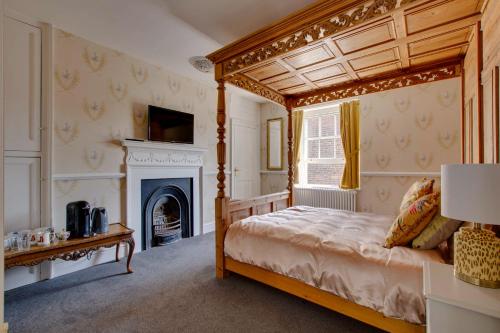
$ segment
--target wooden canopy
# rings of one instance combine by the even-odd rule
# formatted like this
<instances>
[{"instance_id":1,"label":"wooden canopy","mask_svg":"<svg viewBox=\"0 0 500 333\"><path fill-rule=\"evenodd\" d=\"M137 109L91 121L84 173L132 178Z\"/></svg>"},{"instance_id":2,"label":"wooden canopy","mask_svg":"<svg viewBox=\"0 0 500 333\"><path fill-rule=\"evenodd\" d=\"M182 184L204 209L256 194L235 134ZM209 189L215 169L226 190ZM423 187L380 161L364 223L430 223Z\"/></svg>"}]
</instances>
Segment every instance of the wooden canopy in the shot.
<instances>
[{"instance_id":1,"label":"wooden canopy","mask_svg":"<svg viewBox=\"0 0 500 333\"><path fill-rule=\"evenodd\" d=\"M215 77L217 81L223 80L283 105L288 102L297 107L384 90L460 76L460 63L466 52L474 25L479 21L482 0L322 0L271 25L241 39L207 56L216 66Z\"/></svg>"}]
</instances>

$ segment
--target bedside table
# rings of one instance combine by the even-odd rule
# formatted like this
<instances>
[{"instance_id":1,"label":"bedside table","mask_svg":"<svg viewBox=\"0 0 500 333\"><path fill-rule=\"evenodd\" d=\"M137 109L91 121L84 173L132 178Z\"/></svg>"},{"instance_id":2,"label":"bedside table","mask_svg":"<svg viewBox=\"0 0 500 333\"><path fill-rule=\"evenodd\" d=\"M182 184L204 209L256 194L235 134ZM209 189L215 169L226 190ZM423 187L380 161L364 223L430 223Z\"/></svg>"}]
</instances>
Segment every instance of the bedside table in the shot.
<instances>
[{"instance_id":1,"label":"bedside table","mask_svg":"<svg viewBox=\"0 0 500 333\"><path fill-rule=\"evenodd\" d=\"M427 333L454 333L469 332L496 333L500 332L500 289L492 289L472 285L455 278L453 274L453 266L449 265L431 262L425 262L423 270L424 278L424 295L426 299L426 317Z\"/></svg>"}]
</instances>

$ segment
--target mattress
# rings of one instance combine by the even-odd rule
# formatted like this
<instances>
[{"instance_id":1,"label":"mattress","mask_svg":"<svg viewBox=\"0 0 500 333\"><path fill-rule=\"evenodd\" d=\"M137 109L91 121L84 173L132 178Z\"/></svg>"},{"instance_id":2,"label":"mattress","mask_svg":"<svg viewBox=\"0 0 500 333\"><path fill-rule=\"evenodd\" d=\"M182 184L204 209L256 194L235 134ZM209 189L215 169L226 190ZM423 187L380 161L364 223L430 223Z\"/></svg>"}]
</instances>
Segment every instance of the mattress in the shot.
<instances>
[{"instance_id":1,"label":"mattress","mask_svg":"<svg viewBox=\"0 0 500 333\"><path fill-rule=\"evenodd\" d=\"M297 206L280 211L263 215L250 217L232 224L228 229L225 239L225 254L235 260L257 266L301 281L382 313L386 316L402 319L412 323L425 324L425 302L423 294L423 278L422 269L424 261L445 262L437 250L417 250L405 247L395 247L389 250L383 247L385 235L393 221L393 217L373 214L304 206Z\"/></svg>"}]
</instances>

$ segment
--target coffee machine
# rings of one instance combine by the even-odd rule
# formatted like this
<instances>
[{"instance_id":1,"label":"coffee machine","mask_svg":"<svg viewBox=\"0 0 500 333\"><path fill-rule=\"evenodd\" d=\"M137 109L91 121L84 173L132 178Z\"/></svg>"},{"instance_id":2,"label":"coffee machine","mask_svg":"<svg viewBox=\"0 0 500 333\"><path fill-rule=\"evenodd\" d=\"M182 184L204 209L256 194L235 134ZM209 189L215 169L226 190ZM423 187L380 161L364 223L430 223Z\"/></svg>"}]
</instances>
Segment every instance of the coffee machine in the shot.
<instances>
[{"instance_id":1,"label":"coffee machine","mask_svg":"<svg viewBox=\"0 0 500 333\"><path fill-rule=\"evenodd\" d=\"M92 232L91 228L90 209L90 204L85 201L75 201L67 204L66 229L70 234L70 238L86 237L90 237Z\"/></svg>"}]
</instances>

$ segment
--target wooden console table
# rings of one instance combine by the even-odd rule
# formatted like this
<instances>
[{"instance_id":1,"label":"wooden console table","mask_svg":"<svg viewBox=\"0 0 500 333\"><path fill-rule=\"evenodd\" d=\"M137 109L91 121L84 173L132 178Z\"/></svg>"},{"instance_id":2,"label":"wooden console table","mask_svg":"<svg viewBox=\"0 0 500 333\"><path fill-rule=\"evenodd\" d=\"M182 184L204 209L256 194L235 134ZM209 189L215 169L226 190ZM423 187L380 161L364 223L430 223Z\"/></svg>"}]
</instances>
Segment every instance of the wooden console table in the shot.
<instances>
[{"instance_id":1,"label":"wooden console table","mask_svg":"<svg viewBox=\"0 0 500 333\"><path fill-rule=\"evenodd\" d=\"M13 250L6 251L4 255L4 264L6 269L17 266L33 266L47 260L53 260L60 259L68 261L71 260L75 261L81 258L92 254L100 248L105 247L107 248L116 246L116 261L119 261L119 247L122 242L127 243L129 247L127 262L127 273L133 273L130 265L135 246L135 242L133 238L133 230L117 223L109 225L109 231L106 233L87 238L77 238L59 242L48 246L33 246L28 250L19 251Z\"/></svg>"}]
</instances>

